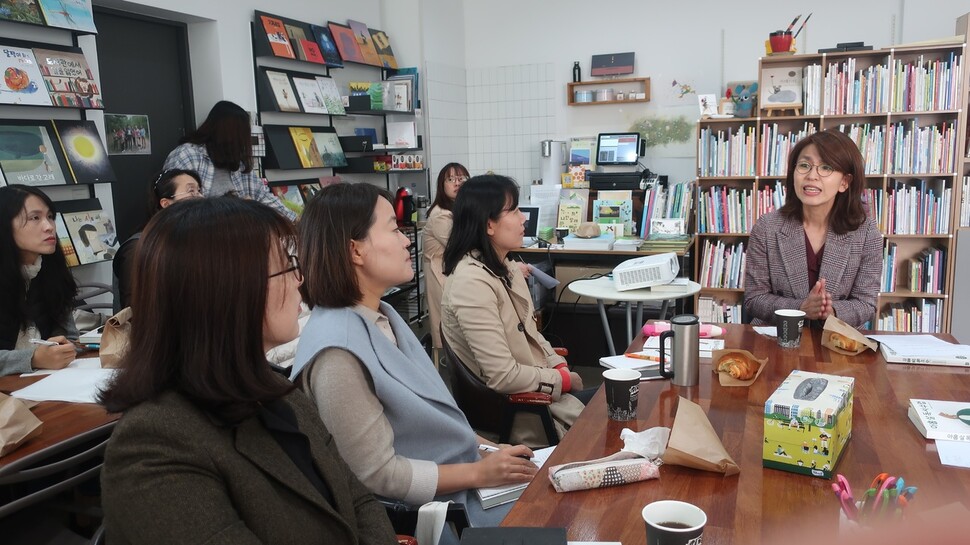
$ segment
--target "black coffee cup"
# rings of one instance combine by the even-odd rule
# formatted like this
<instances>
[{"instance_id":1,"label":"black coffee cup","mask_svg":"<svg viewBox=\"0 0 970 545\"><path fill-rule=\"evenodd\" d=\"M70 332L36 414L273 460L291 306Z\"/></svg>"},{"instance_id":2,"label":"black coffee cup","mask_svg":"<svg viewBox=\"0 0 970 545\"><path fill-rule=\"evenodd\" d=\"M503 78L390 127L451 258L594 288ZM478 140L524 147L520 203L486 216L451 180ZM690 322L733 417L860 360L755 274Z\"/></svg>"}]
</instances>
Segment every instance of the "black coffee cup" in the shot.
<instances>
[{"instance_id":1,"label":"black coffee cup","mask_svg":"<svg viewBox=\"0 0 970 545\"><path fill-rule=\"evenodd\" d=\"M787 348L794 348L800 346L801 331L804 324L806 313L803 311L795 309L780 309L775 311L775 317L777 340L780 347Z\"/></svg>"},{"instance_id":2,"label":"black coffee cup","mask_svg":"<svg viewBox=\"0 0 970 545\"><path fill-rule=\"evenodd\" d=\"M608 413L609 419L620 421L636 420L637 415L637 405L639 385L641 375L639 371L628 369L609 369L603 372Z\"/></svg>"},{"instance_id":3,"label":"black coffee cup","mask_svg":"<svg viewBox=\"0 0 970 545\"><path fill-rule=\"evenodd\" d=\"M706 513L697 506L684 502L672 500L664 500L651 503L644 507L641 513L646 525L646 545L701 545L704 527L707 521Z\"/></svg>"}]
</instances>

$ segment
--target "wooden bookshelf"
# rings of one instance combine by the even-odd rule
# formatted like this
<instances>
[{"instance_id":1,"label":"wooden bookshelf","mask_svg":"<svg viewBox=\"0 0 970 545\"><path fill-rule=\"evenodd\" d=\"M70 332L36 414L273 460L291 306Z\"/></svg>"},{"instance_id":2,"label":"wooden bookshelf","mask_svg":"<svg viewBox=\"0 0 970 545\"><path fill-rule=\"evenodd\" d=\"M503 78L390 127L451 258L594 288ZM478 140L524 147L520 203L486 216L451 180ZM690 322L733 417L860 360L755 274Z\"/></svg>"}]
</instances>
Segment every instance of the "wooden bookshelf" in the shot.
<instances>
[{"instance_id":1,"label":"wooden bookshelf","mask_svg":"<svg viewBox=\"0 0 970 545\"><path fill-rule=\"evenodd\" d=\"M956 280L954 235L960 226L960 213L964 178L970 175L967 110L970 87L970 67L965 66L967 44L950 44L925 47L761 58L759 65L759 88L765 89L765 70L789 69L802 74L801 115L770 115L762 103L755 118L699 120L697 130L697 226L704 226L704 194L712 189L751 192L747 207L754 220L776 208L771 200L779 182L784 185L788 151L806 134L833 128L848 133L859 145L867 164L866 195L879 201L870 204L885 238L886 250L891 243L897 252L895 281L892 289L879 293L874 330L880 326L879 317L916 305L938 305L938 331L948 333L953 310L952 287ZM700 281L705 268L704 249L706 244L747 242L748 232L708 230L696 233L695 276L703 287L695 298L710 297L730 305L743 303L743 286L710 286ZM911 260L917 260L934 248L945 251L941 293L913 291L910 286ZM895 218L893 206L901 206L915 195L925 200L931 187L937 200L937 214L950 213L947 225L915 225L907 218ZM927 80L952 68L957 64L961 72L933 99L902 101L905 82L917 79L925 71ZM970 30L970 13L958 21L958 33L967 35ZM902 158L897 150L904 147L911 152Z\"/></svg>"}]
</instances>

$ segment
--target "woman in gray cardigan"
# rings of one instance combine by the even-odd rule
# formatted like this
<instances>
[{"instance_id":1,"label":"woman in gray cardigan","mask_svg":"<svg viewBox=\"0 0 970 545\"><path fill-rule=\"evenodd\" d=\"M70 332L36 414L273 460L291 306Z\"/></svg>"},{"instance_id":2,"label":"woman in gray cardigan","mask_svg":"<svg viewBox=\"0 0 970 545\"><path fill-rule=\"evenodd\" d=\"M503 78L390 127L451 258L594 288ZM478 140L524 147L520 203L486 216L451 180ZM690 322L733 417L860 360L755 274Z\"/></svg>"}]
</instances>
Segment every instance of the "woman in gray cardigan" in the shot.
<instances>
[{"instance_id":1,"label":"woman in gray cardigan","mask_svg":"<svg viewBox=\"0 0 970 545\"><path fill-rule=\"evenodd\" d=\"M507 446L489 455L480 454L479 443L490 443L475 435L420 343L401 317L381 297L390 288L414 278L408 238L399 231L389 194L369 184L339 184L327 187L308 202L300 222L300 254L306 277L302 289L305 301L314 309L302 334L290 377L311 395L324 422L334 435L338 449L361 480L376 494L417 506L434 499L464 502L473 526L497 525L509 508L505 505L484 511L472 489L529 481L537 470L534 464L517 456L532 456L527 446Z\"/></svg>"},{"instance_id":2,"label":"woman in gray cardigan","mask_svg":"<svg viewBox=\"0 0 970 545\"><path fill-rule=\"evenodd\" d=\"M224 197L189 201L161 211L148 223L135 257L134 283L152 288L133 292L132 310L137 319L120 371L101 400L110 411L124 412L107 447L102 475L102 494L108 543L306 544L389 545L396 542L384 507L366 490L340 457L329 433L304 395L271 369L263 355L267 349L297 337L301 274L298 261L292 256L293 225L270 208L254 201ZM231 270L230 280L204 282Z\"/></svg>"}]
</instances>

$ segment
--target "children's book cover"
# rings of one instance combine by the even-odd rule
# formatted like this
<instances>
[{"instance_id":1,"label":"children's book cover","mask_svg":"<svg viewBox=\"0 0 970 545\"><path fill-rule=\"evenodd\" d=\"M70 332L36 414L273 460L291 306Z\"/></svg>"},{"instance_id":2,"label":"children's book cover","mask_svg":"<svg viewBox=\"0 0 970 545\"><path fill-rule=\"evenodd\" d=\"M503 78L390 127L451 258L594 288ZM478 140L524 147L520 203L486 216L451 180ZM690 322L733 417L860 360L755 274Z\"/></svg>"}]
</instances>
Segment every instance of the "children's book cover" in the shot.
<instances>
[{"instance_id":1,"label":"children's book cover","mask_svg":"<svg viewBox=\"0 0 970 545\"><path fill-rule=\"evenodd\" d=\"M316 42L306 39L300 40L300 45L306 56L307 61L319 64L326 64L325 60Z\"/></svg>"},{"instance_id":2,"label":"children's book cover","mask_svg":"<svg viewBox=\"0 0 970 545\"><path fill-rule=\"evenodd\" d=\"M63 28L84 32L97 33L93 18L92 0L38 0L40 6L48 26Z\"/></svg>"},{"instance_id":3,"label":"children's book cover","mask_svg":"<svg viewBox=\"0 0 970 545\"><path fill-rule=\"evenodd\" d=\"M0 0L0 19L18 22L42 25L45 24L39 8L35 0Z\"/></svg>"},{"instance_id":4,"label":"children's book cover","mask_svg":"<svg viewBox=\"0 0 970 545\"><path fill-rule=\"evenodd\" d=\"M797 67L782 67L778 68L766 68L762 70L762 80L763 84L760 89L761 94L759 107L764 108L794 104L800 104L802 100L802 76L801 69Z\"/></svg>"},{"instance_id":5,"label":"children's book cover","mask_svg":"<svg viewBox=\"0 0 970 545\"><path fill-rule=\"evenodd\" d=\"M34 55L51 99L55 106L78 108L104 108L99 89L99 85L88 65L83 53L33 48Z\"/></svg>"},{"instance_id":6,"label":"children's book cover","mask_svg":"<svg viewBox=\"0 0 970 545\"><path fill-rule=\"evenodd\" d=\"M54 127L66 159L68 167L76 183L83 184L114 182L116 178L101 138L94 122L89 120L54 120Z\"/></svg>"},{"instance_id":7,"label":"children's book cover","mask_svg":"<svg viewBox=\"0 0 970 545\"><path fill-rule=\"evenodd\" d=\"M288 209L292 211L298 216L302 215L305 204L298 185L290 185L286 186L277 186L271 187L272 193L278 197L283 205Z\"/></svg>"},{"instance_id":8,"label":"children's book cover","mask_svg":"<svg viewBox=\"0 0 970 545\"><path fill-rule=\"evenodd\" d=\"M347 166L345 155L339 142L338 135L334 132L314 132L313 137L320 155L324 167L340 167Z\"/></svg>"},{"instance_id":9,"label":"children's book cover","mask_svg":"<svg viewBox=\"0 0 970 545\"><path fill-rule=\"evenodd\" d=\"M300 184L299 187L300 192L305 202L309 202L309 200L321 190L321 185L317 182L311 182L313 183Z\"/></svg>"},{"instance_id":10,"label":"children's book cover","mask_svg":"<svg viewBox=\"0 0 970 545\"><path fill-rule=\"evenodd\" d=\"M313 137L313 134L309 128L305 127L289 127L289 131L293 141L301 163L304 168L308 168L321 167L325 166L322 162L320 154Z\"/></svg>"},{"instance_id":11,"label":"children's book cover","mask_svg":"<svg viewBox=\"0 0 970 545\"><path fill-rule=\"evenodd\" d=\"M337 48L330 30L327 27L311 24L310 29L323 56L325 64L331 67L342 67L343 63L340 52Z\"/></svg>"},{"instance_id":12,"label":"children's book cover","mask_svg":"<svg viewBox=\"0 0 970 545\"><path fill-rule=\"evenodd\" d=\"M350 27L336 23L330 22L328 26L341 57L344 62L366 63L365 59L353 31Z\"/></svg>"},{"instance_id":13,"label":"children's book cover","mask_svg":"<svg viewBox=\"0 0 970 545\"><path fill-rule=\"evenodd\" d=\"M389 39L384 31L373 29L369 29L372 40L383 67L396 69L398 65L389 41Z\"/></svg>"},{"instance_id":14,"label":"children's book cover","mask_svg":"<svg viewBox=\"0 0 970 545\"><path fill-rule=\"evenodd\" d=\"M65 223L70 236L80 264L85 264L110 260L116 252L119 246L115 229L111 217L101 209L75 212L66 212L62 214Z\"/></svg>"},{"instance_id":15,"label":"children's book cover","mask_svg":"<svg viewBox=\"0 0 970 545\"><path fill-rule=\"evenodd\" d=\"M300 25L284 24L284 27L289 38L292 49L293 47L297 60L307 60L306 52L302 47L302 41L306 41L306 32Z\"/></svg>"},{"instance_id":16,"label":"children's book cover","mask_svg":"<svg viewBox=\"0 0 970 545\"><path fill-rule=\"evenodd\" d=\"M34 186L59 185L73 183L64 173L58 158L56 139L51 133L48 125L39 125L26 124L20 125L6 124L0 126L0 165L7 184L20 184Z\"/></svg>"},{"instance_id":17,"label":"children's book cover","mask_svg":"<svg viewBox=\"0 0 970 545\"><path fill-rule=\"evenodd\" d=\"M334 80L331 77L317 76L316 80L322 93L324 103L330 115L345 115L346 111L343 104L339 91Z\"/></svg>"},{"instance_id":18,"label":"children's book cover","mask_svg":"<svg viewBox=\"0 0 970 545\"><path fill-rule=\"evenodd\" d=\"M293 79L297 94L303 107L303 111L307 113L320 114L325 114L329 113L325 103L322 91L316 79L298 77L294 76Z\"/></svg>"},{"instance_id":19,"label":"children's book cover","mask_svg":"<svg viewBox=\"0 0 970 545\"><path fill-rule=\"evenodd\" d=\"M268 41L275 56L294 59L295 55L283 22L279 19L265 15L261 15L260 18Z\"/></svg>"},{"instance_id":20,"label":"children's book cover","mask_svg":"<svg viewBox=\"0 0 970 545\"><path fill-rule=\"evenodd\" d=\"M293 89L289 78L287 74L266 69L265 73L273 92L279 110L283 112L301 112L300 107L296 99L296 95Z\"/></svg>"},{"instance_id":21,"label":"children's book cover","mask_svg":"<svg viewBox=\"0 0 970 545\"><path fill-rule=\"evenodd\" d=\"M348 24L351 29L359 47L365 64L381 67L382 63L374 44L368 28L364 23L353 20L348 20Z\"/></svg>"},{"instance_id":22,"label":"children's book cover","mask_svg":"<svg viewBox=\"0 0 970 545\"><path fill-rule=\"evenodd\" d=\"M58 214L56 220L56 234L58 242L64 255L68 267L73 267L80 264L75 248L71 240L64 218L62 214Z\"/></svg>"},{"instance_id":23,"label":"children's book cover","mask_svg":"<svg viewBox=\"0 0 970 545\"><path fill-rule=\"evenodd\" d=\"M23 104L51 106L51 100L33 53L30 49L21 48L3 45L0 49L0 70L4 76L0 84L0 104Z\"/></svg>"}]
</instances>

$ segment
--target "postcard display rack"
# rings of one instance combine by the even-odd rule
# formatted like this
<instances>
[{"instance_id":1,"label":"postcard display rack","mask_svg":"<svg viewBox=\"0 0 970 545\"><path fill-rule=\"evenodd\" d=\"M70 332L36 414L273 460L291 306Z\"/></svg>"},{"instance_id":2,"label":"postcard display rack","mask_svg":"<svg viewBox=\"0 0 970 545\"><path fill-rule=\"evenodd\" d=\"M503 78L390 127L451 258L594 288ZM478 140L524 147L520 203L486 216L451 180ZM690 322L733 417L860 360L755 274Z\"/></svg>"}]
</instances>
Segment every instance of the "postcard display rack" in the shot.
<instances>
[{"instance_id":1,"label":"postcard display rack","mask_svg":"<svg viewBox=\"0 0 970 545\"><path fill-rule=\"evenodd\" d=\"M79 45L79 36L96 33L90 9L72 7L73 12L47 11L47 7L34 4L5 16L0 34L0 71L4 75L0 88L0 185L19 184L38 187L56 202L59 212L55 222L58 240L69 267L110 260L119 246L113 220L96 196L95 184L115 182L115 177L95 122L84 119L87 110L103 109L100 85ZM75 186L87 186L87 198L78 198ZM32 40L37 36L46 36L51 41L41 42ZM42 33L36 30L40 25L54 30Z\"/></svg>"},{"instance_id":2,"label":"postcard display rack","mask_svg":"<svg viewBox=\"0 0 970 545\"><path fill-rule=\"evenodd\" d=\"M373 107L378 104L368 95L352 96L353 81L379 77L383 83L391 72L383 61L352 60L344 55L346 42L337 42L343 36L331 35L326 23L317 25L256 11L251 25L257 102L265 141L265 155L262 160L263 171L271 189L288 208L300 215L307 200L324 185L341 180L356 183L378 183L393 193L406 184L414 193L419 186L427 195L429 181L415 122L415 79L410 81L405 102L386 96L387 107ZM423 299L425 290L421 268L420 229L408 223L400 228L410 239L415 276L412 281L392 289L384 298L410 323L420 324L428 313ZM400 125L411 126L416 142L406 147L387 145L382 149L375 149L374 142L382 133L385 142ZM390 47L383 32L370 30L381 34L390 53ZM349 104L344 104L341 95L350 95ZM397 123L397 119L409 119L410 123ZM330 22L330 28L344 26ZM360 122L368 127L354 127Z\"/></svg>"},{"instance_id":3,"label":"postcard display rack","mask_svg":"<svg viewBox=\"0 0 970 545\"><path fill-rule=\"evenodd\" d=\"M761 58L759 69L759 117L701 120L698 124L698 192L696 276L702 287L697 301L703 320L740 322L744 290L744 255L750 230L757 218L783 205L788 151L801 139L814 132L834 128L846 133L858 144L865 160L867 177L863 200L868 213L875 218L884 237L882 285L872 329L899 331L949 332L952 299L954 235L960 221L961 186L970 166L967 156L967 103L970 71L964 65L965 44Z\"/></svg>"}]
</instances>

